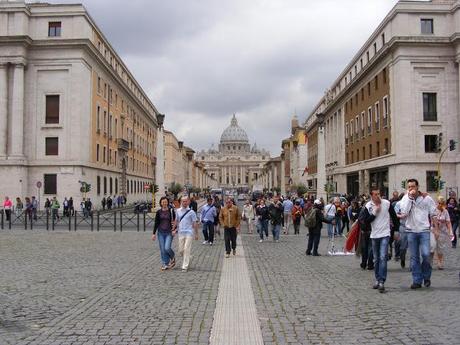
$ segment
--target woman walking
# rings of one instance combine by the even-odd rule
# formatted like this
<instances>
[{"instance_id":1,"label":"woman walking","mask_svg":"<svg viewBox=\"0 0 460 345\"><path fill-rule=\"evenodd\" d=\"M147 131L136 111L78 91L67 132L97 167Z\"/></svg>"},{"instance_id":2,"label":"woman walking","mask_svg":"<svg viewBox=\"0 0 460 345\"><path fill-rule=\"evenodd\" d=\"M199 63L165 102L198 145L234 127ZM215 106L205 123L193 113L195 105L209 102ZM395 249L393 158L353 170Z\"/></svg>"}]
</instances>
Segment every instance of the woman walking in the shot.
<instances>
[{"instance_id":1,"label":"woman walking","mask_svg":"<svg viewBox=\"0 0 460 345\"><path fill-rule=\"evenodd\" d=\"M438 203L435 217L437 221L433 222L434 226L432 227L432 231L434 235L436 241L436 245L434 255L437 260L438 269L444 269L444 258L446 254L447 250L450 246L453 235L452 228L448 211L445 199L442 197L438 197Z\"/></svg>"},{"instance_id":2,"label":"woman walking","mask_svg":"<svg viewBox=\"0 0 460 345\"><path fill-rule=\"evenodd\" d=\"M154 241L158 238L162 263L161 270L163 271L175 267L175 254L172 248L173 237L176 233L175 210L169 206L169 200L165 197L161 197L160 203L161 208L156 212L152 240ZM158 229L158 235L156 235Z\"/></svg>"},{"instance_id":3,"label":"woman walking","mask_svg":"<svg viewBox=\"0 0 460 345\"><path fill-rule=\"evenodd\" d=\"M254 208L250 200L247 200L243 206L242 219L246 224L248 228L248 233L251 234L253 233L253 224L255 216L254 212Z\"/></svg>"},{"instance_id":4,"label":"woman walking","mask_svg":"<svg viewBox=\"0 0 460 345\"><path fill-rule=\"evenodd\" d=\"M266 238L268 238L268 223L270 218L269 211L268 207L265 204L265 200L261 199L258 206L256 208L257 222L257 227L259 234L260 238L259 242L263 242L264 237L264 233Z\"/></svg>"}]
</instances>

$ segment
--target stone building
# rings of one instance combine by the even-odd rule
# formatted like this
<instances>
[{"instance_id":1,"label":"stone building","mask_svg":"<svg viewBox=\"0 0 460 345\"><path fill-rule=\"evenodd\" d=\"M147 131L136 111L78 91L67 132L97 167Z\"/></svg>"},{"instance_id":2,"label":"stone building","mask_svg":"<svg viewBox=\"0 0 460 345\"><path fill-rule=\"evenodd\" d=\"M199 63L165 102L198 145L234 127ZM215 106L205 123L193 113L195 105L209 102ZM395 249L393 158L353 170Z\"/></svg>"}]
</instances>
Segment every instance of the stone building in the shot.
<instances>
[{"instance_id":1,"label":"stone building","mask_svg":"<svg viewBox=\"0 0 460 345\"><path fill-rule=\"evenodd\" d=\"M412 176L419 180L421 189L433 193L437 191L433 180L438 175L437 162L441 159L441 178L447 183L443 195L450 190L458 191L460 180L460 157L457 150L451 152L447 150L441 158L441 152L447 148L449 140L459 140L460 87L459 83L460 41L460 6L457 0L435 0L430 1L399 1L373 33L335 81L307 118L305 125L309 139L308 150L309 179L317 189L317 195L325 196L324 184L332 185L335 192L356 194L369 192L370 185L378 185L383 194L388 196L393 190L401 190L404 180Z\"/></svg>"},{"instance_id":2,"label":"stone building","mask_svg":"<svg viewBox=\"0 0 460 345\"><path fill-rule=\"evenodd\" d=\"M197 162L203 163L206 170L213 180L217 180L217 185L226 188L251 188L258 179L262 172L265 164L270 159L270 155L268 151L257 148L256 143L251 147L247 134L244 129L239 126L235 115L233 115L230 125L222 132L218 149L212 148L197 153L196 158Z\"/></svg>"},{"instance_id":3,"label":"stone building","mask_svg":"<svg viewBox=\"0 0 460 345\"><path fill-rule=\"evenodd\" d=\"M73 197L78 203L82 196L79 181L91 184L91 190L87 195L97 202L105 195L125 194L129 201L147 198L143 186L154 181L157 168L156 150L159 127L158 120L159 112L82 5L37 3L27 4L23 1L0 1L0 189L2 194L12 197L38 196L42 202L45 197Z\"/></svg>"}]
</instances>

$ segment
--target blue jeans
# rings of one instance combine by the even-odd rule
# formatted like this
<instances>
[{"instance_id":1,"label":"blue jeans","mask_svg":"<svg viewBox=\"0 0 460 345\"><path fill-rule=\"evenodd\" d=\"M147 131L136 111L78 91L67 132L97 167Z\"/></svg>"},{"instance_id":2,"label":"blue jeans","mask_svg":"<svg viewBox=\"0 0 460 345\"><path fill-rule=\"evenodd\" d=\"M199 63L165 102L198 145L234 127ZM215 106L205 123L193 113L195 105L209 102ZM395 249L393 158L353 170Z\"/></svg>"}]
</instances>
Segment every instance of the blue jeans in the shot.
<instances>
[{"instance_id":1,"label":"blue jeans","mask_svg":"<svg viewBox=\"0 0 460 345\"><path fill-rule=\"evenodd\" d=\"M336 216L335 219L336 223L335 228L335 234L338 235L342 235L343 233L342 224L342 220L340 216Z\"/></svg>"},{"instance_id":2,"label":"blue jeans","mask_svg":"<svg viewBox=\"0 0 460 345\"><path fill-rule=\"evenodd\" d=\"M258 223L257 224L257 228L259 235L262 240L264 239L264 234L265 232L265 237L268 238L268 220L266 219L259 219Z\"/></svg>"},{"instance_id":3,"label":"blue jeans","mask_svg":"<svg viewBox=\"0 0 460 345\"><path fill-rule=\"evenodd\" d=\"M418 284L422 284L423 281L430 280L431 278L432 266L431 268L430 245L430 231L418 232L410 232L406 232L407 236L410 253L410 265L413 279L413 283ZM420 264L420 254L422 258L422 262Z\"/></svg>"},{"instance_id":4,"label":"blue jeans","mask_svg":"<svg viewBox=\"0 0 460 345\"><path fill-rule=\"evenodd\" d=\"M272 224L272 231L273 239L275 240L279 240L280 232L281 228L281 224Z\"/></svg>"},{"instance_id":5,"label":"blue jeans","mask_svg":"<svg viewBox=\"0 0 460 345\"><path fill-rule=\"evenodd\" d=\"M164 265L168 265L171 259L172 260L175 256L175 254L171 247L172 247L172 243L173 237L171 233L169 233L158 231L157 233L157 237L160 248L161 260Z\"/></svg>"},{"instance_id":6,"label":"blue jeans","mask_svg":"<svg viewBox=\"0 0 460 345\"><path fill-rule=\"evenodd\" d=\"M212 243L214 242L214 223L209 221L207 221L203 223L203 227L202 230L205 241L209 241L207 242Z\"/></svg>"},{"instance_id":7,"label":"blue jeans","mask_svg":"<svg viewBox=\"0 0 460 345\"><path fill-rule=\"evenodd\" d=\"M372 244L374 260L374 268L375 278L377 282L385 283L387 275L387 262L388 248L390 236L380 238L372 238Z\"/></svg>"},{"instance_id":8,"label":"blue jeans","mask_svg":"<svg viewBox=\"0 0 460 345\"><path fill-rule=\"evenodd\" d=\"M328 237L331 238L333 237L334 229L334 225L330 223L327 223L327 229ZM326 214L326 219L330 221L331 221L336 218L333 216L327 216Z\"/></svg>"}]
</instances>

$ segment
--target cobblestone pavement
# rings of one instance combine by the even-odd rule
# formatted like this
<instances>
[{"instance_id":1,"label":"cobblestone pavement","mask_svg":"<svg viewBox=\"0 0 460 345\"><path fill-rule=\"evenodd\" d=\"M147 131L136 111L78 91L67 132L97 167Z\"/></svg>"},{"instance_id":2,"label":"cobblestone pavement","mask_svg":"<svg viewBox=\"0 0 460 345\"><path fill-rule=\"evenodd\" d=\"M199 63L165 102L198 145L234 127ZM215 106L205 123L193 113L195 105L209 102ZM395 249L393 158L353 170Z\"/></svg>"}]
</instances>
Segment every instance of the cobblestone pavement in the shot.
<instances>
[{"instance_id":1,"label":"cobblestone pavement","mask_svg":"<svg viewBox=\"0 0 460 345\"><path fill-rule=\"evenodd\" d=\"M208 342L219 282L222 255L220 247L205 247L197 242L193 243L191 267L189 272L183 273L177 268L172 271L161 272L158 245L150 240L150 234L133 232L39 232L13 231L8 234L0 233L0 257L2 277L0 284L0 344L57 344L61 345L74 344L202 344Z\"/></svg>"},{"instance_id":2,"label":"cobblestone pavement","mask_svg":"<svg viewBox=\"0 0 460 345\"><path fill-rule=\"evenodd\" d=\"M409 289L411 282L411 275L408 269L404 270L394 261L390 261L385 293L381 294L371 288L373 281L373 272L360 270L359 261L355 256L325 256L328 239L322 237L320 248L321 257L305 256L306 247L305 230L303 234L299 236L292 235L281 237L280 244L269 241L258 243L258 238L247 236L244 240L246 256L252 278L252 284L265 344L449 344L460 344L460 337L458 331L460 327L460 287L459 283L460 249L451 249L444 271L433 270L432 287L414 291ZM343 248L343 240L339 239L339 248Z\"/></svg>"},{"instance_id":3,"label":"cobblestone pavement","mask_svg":"<svg viewBox=\"0 0 460 345\"><path fill-rule=\"evenodd\" d=\"M38 345L103 344L208 344L213 322L223 257L223 241L219 239L213 247L201 245L201 241L193 242L191 270L184 274L177 268L172 271L160 272L159 245L151 242L149 233L123 232L57 231L53 232L15 230L0 232L0 344ZM434 270L431 289L410 290L411 276L408 270L402 270L395 261L390 262L385 294L381 294L372 289L373 273L359 269L359 260L353 256L305 256L305 228L300 235L281 236L279 244L268 240L260 244L256 235L243 234L243 244L263 338L266 345L285 344L458 344L460 323L460 289L458 274L460 266L460 249L450 250L445 271ZM320 251L326 253L327 238L322 237Z\"/></svg>"}]
</instances>

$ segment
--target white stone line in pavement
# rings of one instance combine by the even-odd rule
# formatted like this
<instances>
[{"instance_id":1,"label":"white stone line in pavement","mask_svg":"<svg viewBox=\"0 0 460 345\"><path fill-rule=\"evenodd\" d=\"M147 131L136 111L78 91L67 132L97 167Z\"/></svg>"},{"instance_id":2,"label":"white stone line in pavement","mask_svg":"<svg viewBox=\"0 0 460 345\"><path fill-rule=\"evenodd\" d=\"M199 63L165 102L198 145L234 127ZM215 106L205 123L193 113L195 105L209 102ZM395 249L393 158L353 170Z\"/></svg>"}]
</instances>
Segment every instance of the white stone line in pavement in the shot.
<instances>
[{"instance_id":1,"label":"white stone line in pavement","mask_svg":"<svg viewBox=\"0 0 460 345\"><path fill-rule=\"evenodd\" d=\"M211 331L210 342L211 345L246 345L263 345L263 340L252 289L247 265L244 254L244 250L240 236L238 236L237 243L237 255L229 258L224 258L224 261L220 280L217 300L213 323Z\"/></svg>"}]
</instances>

